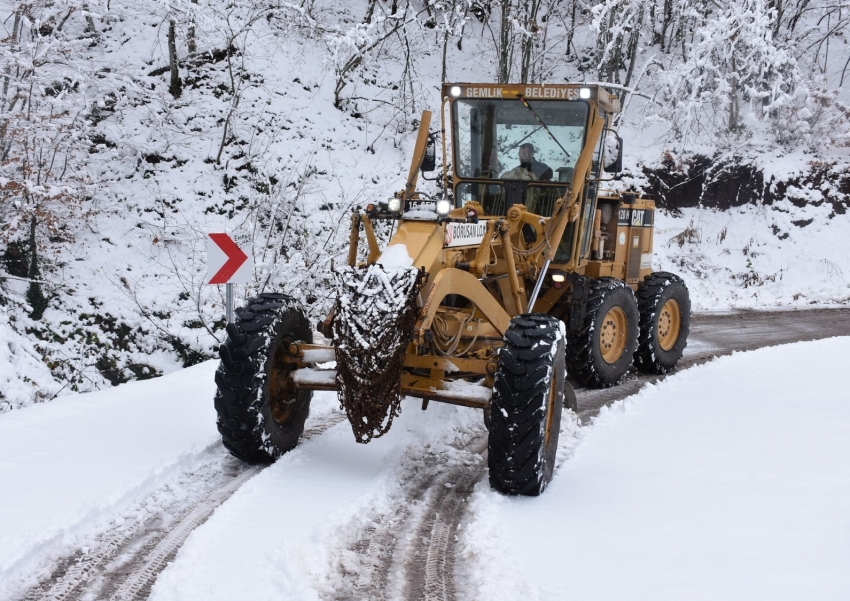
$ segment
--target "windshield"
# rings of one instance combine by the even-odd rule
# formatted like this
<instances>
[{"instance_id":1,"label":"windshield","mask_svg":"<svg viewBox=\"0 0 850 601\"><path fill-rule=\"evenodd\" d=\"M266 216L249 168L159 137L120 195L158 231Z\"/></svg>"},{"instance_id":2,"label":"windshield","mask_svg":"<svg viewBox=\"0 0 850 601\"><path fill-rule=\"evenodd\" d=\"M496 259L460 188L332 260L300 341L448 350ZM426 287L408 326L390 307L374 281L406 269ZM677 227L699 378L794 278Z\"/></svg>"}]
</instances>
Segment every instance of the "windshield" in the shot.
<instances>
[{"instance_id":1,"label":"windshield","mask_svg":"<svg viewBox=\"0 0 850 601\"><path fill-rule=\"evenodd\" d=\"M518 99L460 99L454 102L454 123L455 163L458 177L466 178L509 179L551 181L571 181L573 169L584 142L588 110L588 105L581 101L528 101L527 107Z\"/></svg>"}]
</instances>

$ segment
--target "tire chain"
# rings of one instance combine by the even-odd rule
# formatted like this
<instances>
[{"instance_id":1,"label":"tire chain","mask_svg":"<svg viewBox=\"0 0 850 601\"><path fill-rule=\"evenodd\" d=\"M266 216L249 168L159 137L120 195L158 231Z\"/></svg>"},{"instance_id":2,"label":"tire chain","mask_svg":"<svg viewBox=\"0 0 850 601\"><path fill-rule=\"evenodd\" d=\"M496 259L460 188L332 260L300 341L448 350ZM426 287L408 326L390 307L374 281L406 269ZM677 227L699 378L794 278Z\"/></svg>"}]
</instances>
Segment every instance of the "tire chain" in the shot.
<instances>
[{"instance_id":1,"label":"tire chain","mask_svg":"<svg viewBox=\"0 0 850 601\"><path fill-rule=\"evenodd\" d=\"M356 441L364 444L384 434L390 429L394 417L400 414L402 369L407 346L418 316L417 297L425 279L425 271L411 267L386 269L377 263L362 269L346 266L335 272L338 294L333 323L333 336L337 366L336 378L341 405L348 416Z\"/></svg>"}]
</instances>

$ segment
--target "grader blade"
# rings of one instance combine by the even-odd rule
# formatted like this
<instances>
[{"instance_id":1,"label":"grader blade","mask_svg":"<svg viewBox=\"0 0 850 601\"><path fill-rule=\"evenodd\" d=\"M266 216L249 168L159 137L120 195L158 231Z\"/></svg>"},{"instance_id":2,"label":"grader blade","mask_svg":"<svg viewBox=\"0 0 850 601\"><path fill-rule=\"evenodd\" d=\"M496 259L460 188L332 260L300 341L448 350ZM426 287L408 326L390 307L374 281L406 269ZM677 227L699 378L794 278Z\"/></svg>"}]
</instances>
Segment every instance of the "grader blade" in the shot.
<instances>
[{"instance_id":1,"label":"grader blade","mask_svg":"<svg viewBox=\"0 0 850 601\"><path fill-rule=\"evenodd\" d=\"M336 271L337 299L332 331L337 365L336 380L340 402L347 415L357 442L366 444L373 438L380 437L390 429L394 417L400 414L402 368L408 343L418 315L417 296L424 282L424 271L411 267L384 268L377 263L363 268L345 266Z\"/></svg>"}]
</instances>

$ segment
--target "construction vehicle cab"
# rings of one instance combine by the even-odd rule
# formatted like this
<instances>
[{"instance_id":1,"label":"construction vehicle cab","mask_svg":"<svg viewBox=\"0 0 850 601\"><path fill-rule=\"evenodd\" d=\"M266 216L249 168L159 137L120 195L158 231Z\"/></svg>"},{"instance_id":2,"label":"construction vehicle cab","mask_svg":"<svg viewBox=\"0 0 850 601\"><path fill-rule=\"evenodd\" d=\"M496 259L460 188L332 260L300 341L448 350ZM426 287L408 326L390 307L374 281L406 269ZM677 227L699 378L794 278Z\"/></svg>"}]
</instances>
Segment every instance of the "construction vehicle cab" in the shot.
<instances>
[{"instance_id":1,"label":"construction vehicle cab","mask_svg":"<svg viewBox=\"0 0 850 601\"><path fill-rule=\"evenodd\" d=\"M430 111L424 111L405 188L352 214L348 265L336 268L337 300L333 310L316 328L333 344L315 345L302 310L286 295L266 295L251 300L237 322L228 326L228 342L222 346L216 401L224 444L245 460L272 459L297 444L312 390L337 390L357 441L364 443L388 431L404 397L422 398L422 410L433 400L482 409L489 432L488 459L491 486L508 494L540 494L552 476L562 406L578 409L567 375L586 387L614 386L632 366L647 373L666 373L680 360L689 331L690 305L686 284L675 274L652 271L654 202L635 193L602 189L622 163L622 141L608 127L620 103L602 87L590 85L447 84L442 87L441 129L443 170L441 192L433 196L417 189L420 169L430 170L435 165ZM378 240L375 223L389 221L392 234L384 246Z\"/></svg>"},{"instance_id":2,"label":"construction vehicle cab","mask_svg":"<svg viewBox=\"0 0 850 601\"><path fill-rule=\"evenodd\" d=\"M554 263L568 263L574 250L587 254L592 235L598 186L605 174L619 171L622 163L622 145L618 136L607 129L614 114L619 111L619 101L599 86L573 85L515 85L445 84L443 88L443 129L450 137L445 145L444 164L452 167L447 187L453 190L455 206L461 207L471 201L480 204L485 216L504 216L513 205L523 205L528 212L546 218L551 217L557 200L563 197L569 189L582 188L583 224L572 223L567 227L554 258ZM574 181L577 162L588 141L592 151L590 168L583 181ZM520 162L519 149L528 145L533 148L534 156L526 170ZM573 243L577 229L587 234L575 250ZM600 121L606 135L600 136L594 127Z\"/></svg>"}]
</instances>

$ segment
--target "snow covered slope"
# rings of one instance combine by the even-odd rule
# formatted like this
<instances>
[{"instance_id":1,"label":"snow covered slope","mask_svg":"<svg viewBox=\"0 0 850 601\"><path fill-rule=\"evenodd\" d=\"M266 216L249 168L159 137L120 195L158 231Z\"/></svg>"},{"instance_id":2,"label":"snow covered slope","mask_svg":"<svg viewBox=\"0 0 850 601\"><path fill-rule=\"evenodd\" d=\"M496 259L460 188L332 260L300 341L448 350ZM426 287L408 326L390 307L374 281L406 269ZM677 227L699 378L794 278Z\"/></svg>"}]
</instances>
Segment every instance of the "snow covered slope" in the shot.
<instances>
[{"instance_id":1,"label":"snow covered slope","mask_svg":"<svg viewBox=\"0 0 850 601\"><path fill-rule=\"evenodd\" d=\"M332 302L330 264L345 253L347 216L353 208L384 199L402 187L421 109L438 110L441 77L457 81L494 81L499 68L499 11L490 4L465 1L396 3L313 0L305 3L213 2L164 3L154 0L0 2L6 40L17 23L36 42L10 46L2 65L32 64L33 102L2 105L31 137L13 136L16 154L34 143L65 165L63 181L19 183L14 159L0 164L0 270L22 279L0 278L0 330L11 351L0 350L0 412L80 390L85 391L168 373L212 357L223 336L223 289L204 285L206 233L223 230L247 235L253 241L255 281L236 290L239 299L261 290L281 290L302 300L312 319L323 317ZM632 41L616 40L634 29L618 25L652 3L621 2L584 10L578 4L550 3L527 30L514 18L508 19L515 58L510 80L518 80L523 37L531 35L532 80L593 80L602 52L636 43L634 87L618 127L624 138L629 185L644 186L643 167L660 167L662 156L687 163L686 150L712 156L722 145L729 162L739 151L769 178L799 178L817 164L847 170L846 115L838 111L848 100L842 16L823 54L818 48L818 18L834 4L820 0L789 7L778 30L791 26L821 62L815 71L825 78L787 104L818 126L790 151L776 147L774 120L755 118L759 102L744 103L742 127L721 137L691 135L685 149L657 111L698 105L652 100L666 79L684 81L676 69L680 53L659 49L659 26L647 15ZM788 193L805 206L778 203L726 212L690 209L682 216L660 216L656 266L680 271L691 284L696 309L847 303L850 272L847 213L831 215L814 204L826 194L847 199L847 190L798 184ZM712 19L703 50L730 48L727 32L713 27L761 14L769 22L764 1L676 4L660 38L700 24L707 11L721 10L725 20ZM34 214L46 311L36 319L28 301L29 217ZM174 22L182 93L170 93L167 34ZM599 9L612 10L611 48L600 48ZM725 116L724 87L708 94L710 121ZM40 201L14 196L17 190L37 190ZM521 11L541 3L512 2ZM26 5L29 20L14 19ZM805 12L798 25L794 10Z\"/></svg>"}]
</instances>

